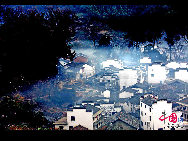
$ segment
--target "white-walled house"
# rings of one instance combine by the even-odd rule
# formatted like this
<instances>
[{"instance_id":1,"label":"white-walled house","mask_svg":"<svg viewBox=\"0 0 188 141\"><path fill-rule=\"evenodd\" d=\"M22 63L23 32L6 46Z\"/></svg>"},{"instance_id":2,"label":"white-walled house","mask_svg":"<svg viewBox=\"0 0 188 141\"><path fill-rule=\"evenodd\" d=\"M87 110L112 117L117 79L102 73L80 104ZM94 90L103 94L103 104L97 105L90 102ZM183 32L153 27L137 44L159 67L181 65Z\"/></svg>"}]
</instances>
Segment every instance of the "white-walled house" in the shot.
<instances>
[{"instance_id":1,"label":"white-walled house","mask_svg":"<svg viewBox=\"0 0 188 141\"><path fill-rule=\"evenodd\" d=\"M148 65L151 64L151 59L148 57L142 57L144 58L140 59L140 66L138 71L139 73L139 79L140 81L138 82L143 83L145 81L147 81L148 73Z\"/></svg>"},{"instance_id":2,"label":"white-walled house","mask_svg":"<svg viewBox=\"0 0 188 141\"><path fill-rule=\"evenodd\" d=\"M114 115L112 114L118 112L117 110L119 109L115 108L115 104L113 103L101 103L100 105L100 109L104 110L102 111L102 115L105 117L107 117Z\"/></svg>"},{"instance_id":3,"label":"white-walled house","mask_svg":"<svg viewBox=\"0 0 188 141\"><path fill-rule=\"evenodd\" d=\"M114 66L115 68L122 69L123 67L123 63L121 61L117 60L105 60L107 61L103 61L101 64L103 69L104 68L109 68L110 66Z\"/></svg>"},{"instance_id":4,"label":"white-walled house","mask_svg":"<svg viewBox=\"0 0 188 141\"><path fill-rule=\"evenodd\" d=\"M144 95L144 96L140 98L140 125L142 129L147 130L171 130L173 127L175 130L184 129L180 127L183 123L180 121L181 117L181 112L173 112L172 109L172 103L164 99L158 100L158 97L156 97L150 94L146 95ZM177 117L177 121L175 122L169 120L172 119L172 114L173 114L175 113Z\"/></svg>"},{"instance_id":5,"label":"white-walled house","mask_svg":"<svg viewBox=\"0 0 188 141\"><path fill-rule=\"evenodd\" d=\"M180 63L180 68L188 68L188 63Z\"/></svg>"},{"instance_id":6,"label":"white-walled house","mask_svg":"<svg viewBox=\"0 0 188 141\"><path fill-rule=\"evenodd\" d=\"M95 73L95 69L94 65L93 67L87 64L84 64L82 68L81 68L79 72L83 77L84 78L88 78L94 75Z\"/></svg>"},{"instance_id":7,"label":"white-walled house","mask_svg":"<svg viewBox=\"0 0 188 141\"><path fill-rule=\"evenodd\" d=\"M175 103L179 103L177 104L181 105L179 106L180 110L181 111L183 116L182 115L183 119L183 124L186 130L187 128L188 130L188 97L187 96L185 97L178 102Z\"/></svg>"},{"instance_id":8,"label":"white-walled house","mask_svg":"<svg viewBox=\"0 0 188 141\"><path fill-rule=\"evenodd\" d=\"M178 79L188 83L188 69L184 68L186 69L177 69L175 72L175 79Z\"/></svg>"},{"instance_id":9,"label":"white-walled house","mask_svg":"<svg viewBox=\"0 0 188 141\"><path fill-rule=\"evenodd\" d=\"M180 67L180 64L176 62L168 62L170 63L166 64L166 67L169 68L176 69Z\"/></svg>"},{"instance_id":10,"label":"white-walled house","mask_svg":"<svg viewBox=\"0 0 188 141\"><path fill-rule=\"evenodd\" d=\"M151 63L151 59L148 57L142 57L144 58L140 59L140 63L143 64L150 64Z\"/></svg>"},{"instance_id":11,"label":"white-walled house","mask_svg":"<svg viewBox=\"0 0 188 141\"><path fill-rule=\"evenodd\" d=\"M132 98L120 99L119 101L119 105L122 106L123 110L127 113L134 113L140 109L140 101L139 97L140 99L140 94L138 94L131 97Z\"/></svg>"},{"instance_id":12,"label":"white-walled house","mask_svg":"<svg viewBox=\"0 0 188 141\"><path fill-rule=\"evenodd\" d=\"M166 65L164 65L160 63L154 63L148 66L148 83L155 84L160 83L164 83L164 81L165 81L167 77L168 71L165 66Z\"/></svg>"},{"instance_id":13,"label":"white-walled house","mask_svg":"<svg viewBox=\"0 0 188 141\"><path fill-rule=\"evenodd\" d=\"M135 95L133 94L135 93L124 91L120 93L119 94L119 98L129 98Z\"/></svg>"},{"instance_id":14,"label":"white-walled house","mask_svg":"<svg viewBox=\"0 0 188 141\"><path fill-rule=\"evenodd\" d=\"M93 130L93 112L91 111L87 111L86 108L76 107L75 106L72 110L68 111L67 112L67 126L64 127L65 130L70 130L74 127L80 125L82 125L84 127L90 129L88 130Z\"/></svg>"},{"instance_id":15,"label":"white-walled house","mask_svg":"<svg viewBox=\"0 0 188 141\"><path fill-rule=\"evenodd\" d=\"M92 105L88 104L87 104L83 106L82 105L78 105L74 107L71 109L67 110L67 116L60 119L54 123L55 127L55 129L71 130L75 127L79 126L79 125L83 127L88 129L89 130L93 130L99 128L102 124L99 122L98 121L101 117L102 110Z\"/></svg>"},{"instance_id":16,"label":"white-walled house","mask_svg":"<svg viewBox=\"0 0 188 141\"><path fill-rule=\"evenodd\" d=\"M108 90L104 90L106 91L102 92L102 95L106 98L110 98L110 91Z\"/></svg>"},{"instance_id":17,"label":"white-walled house","mask_svg":"<svg viewBox=\"0 0 188 141\"><path fill-rule=\"evenodd\" d=\"M120 73L117 73L118 77L119 77L119 81L120 89L121 91L124 87L128 87L133 85L137 83L138 77L137 70L135 69L122 69L118 72Z\"/></svg>"}]
</instances>

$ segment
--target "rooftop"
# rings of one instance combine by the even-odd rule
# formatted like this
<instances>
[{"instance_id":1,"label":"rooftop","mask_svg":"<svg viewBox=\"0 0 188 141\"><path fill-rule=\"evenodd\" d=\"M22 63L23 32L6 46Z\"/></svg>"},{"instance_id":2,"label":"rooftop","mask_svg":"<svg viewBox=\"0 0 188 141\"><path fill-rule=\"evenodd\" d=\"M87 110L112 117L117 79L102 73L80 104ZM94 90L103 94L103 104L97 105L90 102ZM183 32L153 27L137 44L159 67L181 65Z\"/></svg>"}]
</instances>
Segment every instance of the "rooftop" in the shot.
<instances>
[{"instance_id":1,"label":"rooftop","mask_svg":"<svg viewBox=\"0 0 188 141\"><path fill-rule=\"evenodd\" d=\"M157 100L149 96L148 96L142 100L142 102L149 106L152 106L152 104L157 102Z\"/></svg>"},{"instance_id":2,"label":"rooftop","mask_svg":"<svg viewBox=\"0 0 188 141\"><path fill-rule=\"evenodd\" d=\"M77 125L79 126L75 126L72 130L88 130L88 128L81 126L83 125Z\"/></svg>"},{"instance_id":3,"label":"rooftop","mask_svg":"<svg viewBox=\"0 0 188 141\"><path fill-rule=\"evenodd\" d=\"M100 110L100 109L92 105L88 104L83 107L85 107L87 111L93 111L93 115L94 114Z\"/></svg>"},{"instance_id":4,"label":"rooftop","mask_svg":"<svg viewBox=\"0 0 188 141\"><path fill-rule=\"evenodd\" d=\"M142 94L137 94L135 95L130 98L126 98L125 101L126 102L130 102L131 104L138 105L140 104L140 98L139 100L140 96L144 95Z\"/></svg>"},{"instance_id":5,"label":"rooftop","mask_svg":"<svg viewBox=\"0 0 188 141\"><path fill-rule=\"evenodd\" d=\"M124 88L119 92L121 93L125 91L128 92L132 93L136 93L138 90L133 89L130 87L126 88Z\"/></svg>"},{"instance_id":6,"label":"rooftop","mask_svg":"<svg viewBox=\"0 0 188 141\"><path fill-rule=\"evenodd\" d=\"M118 118L118 119L112 122L112 123L108 128L109 131L110 129L113 130L136 130L136 128L129 124Z\"/></svg>"},{"instance_id":7,"label":"rooftop","mask_svg":"<svg viewBox=\"0 0 188 141\"><path fill-rule=\"evenodd\" d=\"M57 121L54 123L52 124L61 124L66 125L67 123L67 117L63 117L61 118Z\"/></svg>"},{"instance_id":8,"label":"rooftop","mask_svg":"<svg viewBox=\"0 0 188 141\"><path fill-rule=\"evenodd\" d=\"M184 98L184 99L180 101L180 103L187 104L188 104L188 97L186 98Z\"/></svg>"},{"instance_id":9,"label":"rooftop","mask_svg":"<svg viewBox=\"0 0 188 141\"><path fill-rule=\"evenodd\" d=\"M72 108L66 110L69 111L73 111L73 109L86 109L86 112L92 112L93 110L93 114L94 114L100 110L100 109L94 106L89 104L84 104L86 105L77 105Z\"/></svg>"},{"instance_id":10,"label":"rooftop","mask_svg":"<svg viewBox=\"0 0 188 141\"><path fill-rule=\"evenodd\" d=\"M161 62L154 62L150 64L148 65L150 66L155 65L159 65L164 66L166 65Z\"/></svg>"}]
</instances>

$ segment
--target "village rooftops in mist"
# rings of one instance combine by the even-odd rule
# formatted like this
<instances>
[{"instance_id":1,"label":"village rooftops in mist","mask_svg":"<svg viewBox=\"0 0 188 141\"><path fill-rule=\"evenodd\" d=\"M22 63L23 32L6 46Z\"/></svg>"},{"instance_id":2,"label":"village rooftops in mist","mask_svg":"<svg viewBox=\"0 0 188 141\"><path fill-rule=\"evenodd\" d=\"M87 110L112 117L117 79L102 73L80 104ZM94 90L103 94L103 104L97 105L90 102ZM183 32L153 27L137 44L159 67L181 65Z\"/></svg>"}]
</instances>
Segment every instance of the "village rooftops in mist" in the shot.
<instances>
[{"instance_id":1,"label":"village rooftops in mist","mask_svg":"<svg viewBox=\"0 0 188 141\"><path fill-rule=\"evenodd\" d=\"M79 104L81 105L77 105L72 108L70 108L66 111L73 111L75 109L85 109L87 113L88 112L93 112L93 114L94 114L100 110L100 109L92 105L88 104L83 105Z\"/></svg>"}]
</instances>

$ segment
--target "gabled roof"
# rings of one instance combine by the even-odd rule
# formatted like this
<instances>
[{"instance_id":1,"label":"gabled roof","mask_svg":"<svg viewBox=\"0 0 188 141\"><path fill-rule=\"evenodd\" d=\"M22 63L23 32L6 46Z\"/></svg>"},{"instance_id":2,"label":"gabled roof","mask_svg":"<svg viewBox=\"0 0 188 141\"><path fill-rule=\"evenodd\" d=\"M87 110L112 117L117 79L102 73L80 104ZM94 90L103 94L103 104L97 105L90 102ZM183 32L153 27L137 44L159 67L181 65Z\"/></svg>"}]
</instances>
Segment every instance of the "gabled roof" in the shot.
<instances>
[{"instance_id":1,"label":"gabled roof","mask_svg":"<svg viewBox=\"0 0 188 141\"><path fill-rule=\"evenodd\" d=\"M186 70L188 71L188 68L178 68L174 71Z\"/></svg>"},{"instance_id":2,"label":"gabled roof","mask_svg":"<svg viewBox=\"0 0 188 141\"><path fill-rule=\"evenodd\" d=\"M157 102L157 100L153 98L152 98L149 96L145 98L141 101L144 103L149 106L152 106L152 104Z\"/></svg>"},{"instance_id":3,"label":"gabled roof","mask_svg":"<svg viewBox=\"0 0 188 141\"><path fill-rule=\"evenodd\" d=\"M78 63L87 63L88 61L88 59L86 57L82 56L77 56L79 57L75 57L73 61L73 62Z\"/></svg>"},{"instance_id":4,"label":"gabled roof","mask_svg":"<svg viewBox=\"0 0 188 141\"><path fill-rule=\"evenodd\" d=\"M57 124L57 125L61 124L62 125L66 125L67 123L67 117L63 117L61 118L57 121L52 124Z\"/></svg>"},{"instance_id":5,"label":"gabled roof","mask_svg":"<svg viewBox=\"0 0 188 141\"><path fill-rule=\"evenodd\" d=\"M108 128L113 128L114 125L115 127L115 125L118 121L118 125L121 124L123 124L124 129L123 127L124 131L125 129L129 130L136 130L136 128L129 124L118 118L117 120L113 121L111 126ZM117 125L116 124L116 126L117 126ZM125 128L125 127L126 127L127 128Z\"/></svg>"},{"instance_id":6,"label":"gabled roof","mask_svg":"<svg viewBox=\"0 0 188 141\"><path fill-rule=\"evenodd\" d=\"M125 92L136 93L138 90L133 89L130 87L126 88L123 88L120 92L120 93Z\"/></svg>"},{"instance_id":7,"label":"gabled roof","mask_svg":"<svg viewBox=\"0 0 188 141\"><path fill-rule=\"evenodd\" d=\"M145 94L137 94L135 95L130 98L127 98L126 97L125 102L130 102L131 104L138 105L140 104L140 97L144 95Z\"/></svg>"},{"instance_id":8,"label":"gabled roof","mask_svg":"<svg viewBox=\"0 0 188 141\"><path fill-rule=\"evenodd\" d=\"M137 83L129 87L132 88L139 88L148 90L149 86L147 82L143 83L145 84L141 83Z\"/></svg>"},{"instance_id":9,"label":"gabled roof","mask_svg":"<svg viewBox=\"0 0 188 141\"><path fill-rule=\"evenodd\" d=\"M84 107L85 107L87 111L93 111L93 115L100 110L100 109L92 105L88 104L84 105Z\"/></svg>"},{"instance_id":10,"label":"gabled roof","mask_svg":"<svg viewBox=\"0 0 188 141\"><path fill-rule=\"evenodd\" d=\"M70 130L87 130L89 129L79 124L80 125L76 126L72 129Z\"/></svg>"},{"instance_id":11,"label":"gabled roof","mask_svg":"<svg viewBox=\"0 0 188 141\"><path fill-rule=\"evenodd\" d=\"M183 99L178 103L180 103L188 105L188 97Z\"/></svg>"},{"instance_id":12,"label":"gabled roof","mask_svg":"<svg viewBox=\"0 0 188 141\"><path fill-rule=\"evenodd\" d=\"M178 79L174 79L174 80L167 82L167 85L171 85L184 84L188 84L188 83L187 83L183 81Z\"/></svg>"},{"instance_id":13,"label":"gabled roof","mask_svg":"<svg viewBox=\"0 0 188 141\"><path fill-rule=\"evenodd\" d=\"M150 64L148 65L150 66L155 65L159 65L164 66L166 65L161 62L154 62Z\"/></svg>"}]
</instances>

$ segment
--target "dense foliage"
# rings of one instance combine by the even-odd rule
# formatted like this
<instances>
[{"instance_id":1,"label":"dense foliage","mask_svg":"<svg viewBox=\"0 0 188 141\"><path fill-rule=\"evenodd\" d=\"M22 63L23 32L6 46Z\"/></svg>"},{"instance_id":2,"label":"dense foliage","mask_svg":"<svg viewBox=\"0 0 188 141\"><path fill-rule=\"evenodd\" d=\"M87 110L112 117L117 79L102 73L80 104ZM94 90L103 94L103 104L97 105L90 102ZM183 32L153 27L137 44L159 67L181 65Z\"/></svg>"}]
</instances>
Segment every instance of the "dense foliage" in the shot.
<instances>
[{"instance_id":1,"label":"dense foliage","mask_svg":"<svg viewBox=\"0 0 188 141\"><path fill-rule=\"evenodd\" d=\"M74 53L71 52L71 47L69 44L69 42L74 35L75 31L76 20L77 18L74 13L69 10L63 10L48 8L46 13L41 13L34 9L25 11L18 7L16 10L14 9L1 6L0 8L2 20L3 23L0 27L0 49L1 81L3 85L1 88L1 93L12 92L13 88L21 86L24 84L28 84L31 82L46 79L51 76L57 74L56 65L59 57L68 58L72 59L74 57Z\"/></svg>"}]
</instances>

